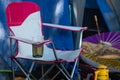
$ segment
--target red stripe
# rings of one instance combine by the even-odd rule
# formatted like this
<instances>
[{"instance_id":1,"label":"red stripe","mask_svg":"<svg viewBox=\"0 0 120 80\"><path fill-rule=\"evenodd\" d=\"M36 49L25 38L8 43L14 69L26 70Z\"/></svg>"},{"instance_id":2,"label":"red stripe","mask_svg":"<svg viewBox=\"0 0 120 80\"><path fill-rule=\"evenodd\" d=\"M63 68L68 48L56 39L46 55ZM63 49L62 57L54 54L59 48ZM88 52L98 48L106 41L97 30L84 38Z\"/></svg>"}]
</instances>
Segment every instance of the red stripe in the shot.
<instances>
[{"instance_id":1,"label":"red stripe","mask_svg":"<svg viewBox=\"0 0 120 80\"><path fill-rule=\"evenodd\" d=\"M34 12L40 11L40 10L39 6L34 3L30 2L23 2L25 3L21 2L13 2L7 6L6 11L7 18L8 26L14 26L21 25L26 18L27 17L29 17L27 16Z\"/></svg>"}]
</instances>

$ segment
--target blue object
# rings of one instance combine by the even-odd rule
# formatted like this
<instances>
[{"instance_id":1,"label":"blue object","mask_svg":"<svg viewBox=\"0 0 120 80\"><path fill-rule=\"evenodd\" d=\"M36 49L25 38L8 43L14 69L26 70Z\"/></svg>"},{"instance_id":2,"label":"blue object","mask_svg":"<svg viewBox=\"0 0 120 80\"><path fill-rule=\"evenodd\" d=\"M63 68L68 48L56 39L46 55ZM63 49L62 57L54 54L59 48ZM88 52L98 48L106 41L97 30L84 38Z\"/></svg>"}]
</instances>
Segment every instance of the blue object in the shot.
<instances>
[{"instance_id":1,"label":"blue object","mask_svg":"<svg viewBox=\"0 0 120 80\"><path fill-rule=\"evenodd\" d=\"M106 24L107 24L107 26L110 32L111 31L120 31L120 26L114 13L116 12L113 12L113 11L110 7L107 2L107 0L97 0L98 7L100 10L102 14ZM119 6L118 5L118 7L119 7Z\"/></svg>"}]
</instances>

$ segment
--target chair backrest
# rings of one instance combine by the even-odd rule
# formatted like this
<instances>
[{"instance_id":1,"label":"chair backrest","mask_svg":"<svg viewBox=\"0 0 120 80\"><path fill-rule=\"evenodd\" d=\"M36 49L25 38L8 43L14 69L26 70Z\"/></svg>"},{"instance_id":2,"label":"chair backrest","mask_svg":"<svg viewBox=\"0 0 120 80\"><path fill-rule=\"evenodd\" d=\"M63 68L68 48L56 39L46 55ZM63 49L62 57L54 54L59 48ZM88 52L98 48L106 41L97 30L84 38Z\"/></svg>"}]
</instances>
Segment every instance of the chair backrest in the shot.
<instances>
[{"instance_id":1,"label":"chair backrest","mask_svg":"<svg viewBox=\"0 0 120 80\"><path fill-rule=\"evenodd\" d=\"M40 9L38 5L34 3L30 2L13 2L9 4L6 9L6 14L8 26L12 34L18 37L20 37L26 39L33 40L37 42L38 41L43 40L42 37L43 39L42 30L42 26L40 14ZM22 42L18 42L19 49L20 53L30 53L32 56L32 45L23 43Z\"/></svg>"}]
</instances>

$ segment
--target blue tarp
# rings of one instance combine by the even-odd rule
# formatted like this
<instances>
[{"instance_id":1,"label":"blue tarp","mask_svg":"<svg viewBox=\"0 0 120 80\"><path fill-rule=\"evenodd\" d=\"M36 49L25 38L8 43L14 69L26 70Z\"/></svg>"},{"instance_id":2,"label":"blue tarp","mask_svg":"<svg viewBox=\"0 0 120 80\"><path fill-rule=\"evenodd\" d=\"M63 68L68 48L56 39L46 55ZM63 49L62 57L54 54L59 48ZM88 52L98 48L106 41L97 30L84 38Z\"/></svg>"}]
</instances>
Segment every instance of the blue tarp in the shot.
<instances>
[{"instance_id":1,"label":"blue tarp","mask_svg":"<svg viewBox=\"0 0 120 80\"><path fill-rule=\"evenodd\" d=\"M110 30L108 31L120 31L120 28L119 21L118 21L115 13L112 9L112 7L110 7L109 3L111 2L108 0L97 0L98 8L100 9L101 13L103 16L103 17L108 29ZM107 3L107 1L108 1L108 2ZM116 6L117 8L117 5ZM114 7L114 6L113 5L113 7ZM119 6L118 5L118 7L119 7Z\"/></svg>"}]
</instances>

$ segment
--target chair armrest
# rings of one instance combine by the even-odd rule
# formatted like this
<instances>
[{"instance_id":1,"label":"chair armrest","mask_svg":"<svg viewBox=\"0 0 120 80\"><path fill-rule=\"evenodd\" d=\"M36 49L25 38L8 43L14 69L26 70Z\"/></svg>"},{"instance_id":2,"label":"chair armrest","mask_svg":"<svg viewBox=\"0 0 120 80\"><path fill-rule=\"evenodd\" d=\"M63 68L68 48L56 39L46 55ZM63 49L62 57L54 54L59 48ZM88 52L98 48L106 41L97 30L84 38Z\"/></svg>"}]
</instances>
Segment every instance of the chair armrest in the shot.
<instances>
[{"instance_id":1,"label":"chair armrest","mask_svg":"<svg viewBox=\"0 0 120 80\"><path fill-rule=\"evenodd\" d=\"M32 44L37 46L42 45L46 43L49 43L53 41L50 40L45 40L41 42L36 42L32 40L29 40L27 39L14 36L8 36L8 38L14 39L28 44Z\"/></svg>"},{"instance_id":2,"label":"chair armrest","mask_svg":"<svg viewBox=\"0 0 120 80\"><path fill-rule=\"evenodd\" d=\"M46 23L42 23L43 26L48 26L53 28L57 28L67 30L73 31L77 32L83 30L87 30L87 27L82 27L70 26L59 25Z\"/></svg>"}]
</instances>

